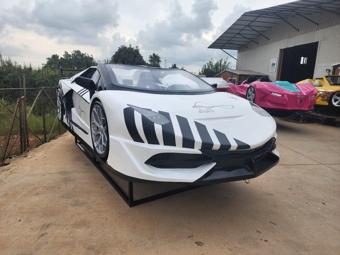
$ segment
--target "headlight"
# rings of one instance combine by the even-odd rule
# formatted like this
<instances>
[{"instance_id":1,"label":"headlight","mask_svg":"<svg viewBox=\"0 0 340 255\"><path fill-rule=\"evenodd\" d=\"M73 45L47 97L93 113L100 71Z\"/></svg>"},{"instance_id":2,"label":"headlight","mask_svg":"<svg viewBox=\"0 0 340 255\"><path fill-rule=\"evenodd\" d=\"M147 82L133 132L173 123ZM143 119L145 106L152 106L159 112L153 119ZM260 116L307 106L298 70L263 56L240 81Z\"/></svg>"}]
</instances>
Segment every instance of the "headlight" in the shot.
<instances>
[{"instance_id":1,"label":"headlight","mask_svg":"<svg viewBox=\"0 0 340 255\"><path fill-rule=\"evenodd\" d=\"M157 112L144 108L143 108L128 104L128 106L129 106L152 122L161 125L169 124L170 120L161 114Z\"/></svg>"},{"instance_id":2,"label":"headlight","mask_svg":"<svg viewBox=\"0 0 340 255\"><path fill-rule=\"evenodd\" d=\"M276 93L277 92L272 92L271 95L278 97L282 97L282 94Z\"/></svg>"},{"instance_id":3,"label":"headlight","mask_svg":"<svg viewBox=\"0 0 340 255\"><path fill-rule=\"evenodd\" d=\"M262 116L269 117L271 117L271 115L266 111L262 108L251 102L249 102L251 106L254 111Z\"/></svg>"}]
</instances>

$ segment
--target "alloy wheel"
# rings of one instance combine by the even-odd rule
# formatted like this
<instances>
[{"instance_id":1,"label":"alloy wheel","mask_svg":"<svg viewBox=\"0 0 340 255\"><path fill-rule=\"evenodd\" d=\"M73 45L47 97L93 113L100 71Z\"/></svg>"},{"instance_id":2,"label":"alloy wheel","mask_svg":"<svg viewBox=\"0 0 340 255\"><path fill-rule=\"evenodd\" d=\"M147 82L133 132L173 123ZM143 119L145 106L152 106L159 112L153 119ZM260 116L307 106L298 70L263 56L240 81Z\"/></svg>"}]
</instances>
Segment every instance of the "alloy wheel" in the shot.
<instances>
[{"instance_id":1,"label":"alloy wheel","mask_svg":"<svg viewBox=\"0 0 340 255\"><path fill-rule=\"evenodd\" d=\"M106 117L104 111L102 107L99 103L95 103L92 109L91 114L91 132L93 144L95 151L101 158L105 158L107 156L108 146L108 139L107 122Z\"/></svg>"},{"instance_id":2,"label":"alloy wheel","mask_svg":"<svg viewBox=\"0 0 340 255\"><path fill-rule=\"evenodd\" d=\"M58 88L57 93L57 116L59 120L62 120L63 114L62 108L63 106L62 101L61 97L62 99L62 95L60 90Z\"/></svg>"},{"instance_id":3,"label":"alloy wheel","mask_svg":"<svg viewBox=\"0 0 340 255\"><path fill-rule=\"evenodd\" d=\"M247 100L249 100L251 102L255 102L255 89L253 87L249 87L247 91L246 96Z\"/></svg>"},{"instance_id":4,"label":"alloy wheel","mask_svg":"<svg viewBox=\"0 0 340 255\"><path fill-rule=\"evenodd\" d=\"M335 92L337 93L334 93L331 100L332 106L337 107L337 108L340 107L340 92Z\"/></svg>"}]
</instances>

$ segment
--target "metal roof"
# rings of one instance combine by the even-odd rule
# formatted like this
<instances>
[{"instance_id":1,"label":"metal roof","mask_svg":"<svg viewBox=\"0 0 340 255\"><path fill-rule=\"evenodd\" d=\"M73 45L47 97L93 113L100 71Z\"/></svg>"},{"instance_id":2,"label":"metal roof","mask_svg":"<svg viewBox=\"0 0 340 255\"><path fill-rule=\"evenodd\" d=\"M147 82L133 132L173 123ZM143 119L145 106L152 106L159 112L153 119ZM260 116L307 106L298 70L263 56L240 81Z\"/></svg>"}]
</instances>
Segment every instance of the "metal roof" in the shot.
<instances>
[{"instance_id":1,"label":"metal roof","mask_svg":"<svg viewBox=\"0 0 340 255\"><path fill-rule=\"evenodd\" d=\"M292 17L298 16L318 26L319 24L312 19L310 15L318 13L332 13L340 16L340 0L300 0L263 9L246 12L237 20L219 37L209 46L209 48L220 49L229 49L238 50L241 48L246 48L249 43L260 44L256 40L259 36L269 40L271 39L264 33L278 23L284 22L290 26L294 30L299 31L299 27L288 20Z\"/></svg>"}]
</instances>

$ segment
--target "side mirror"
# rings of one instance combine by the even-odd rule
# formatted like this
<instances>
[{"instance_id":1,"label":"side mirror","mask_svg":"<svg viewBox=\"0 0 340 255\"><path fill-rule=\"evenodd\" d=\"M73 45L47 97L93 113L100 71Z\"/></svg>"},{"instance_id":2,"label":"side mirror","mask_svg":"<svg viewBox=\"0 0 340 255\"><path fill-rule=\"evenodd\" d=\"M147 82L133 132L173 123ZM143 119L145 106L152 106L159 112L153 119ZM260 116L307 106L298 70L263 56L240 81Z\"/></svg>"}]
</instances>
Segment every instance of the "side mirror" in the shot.
<instances>
[{"instance_id":1,"label":"side mirror","mask_svg":"<svg viewBox=\"0 0 340 255\"><path fill-rule=\"evenodd\" d=\"M217 83L213 83L215 84L211 84L211 87L215 89L217 88Z\"/></svg>"},{"instance_id":2,"label":"side mirror","mask_svg":"<svg viewBox=\"0 0 340 255\"><path fill-rule=\"evenodd\" d=\"M79 85L91 91L97 90L96 89L96 85L92 79L87 78L80 76L79 76L72 82L74 82Z\"/></svg>"}]
</instances>

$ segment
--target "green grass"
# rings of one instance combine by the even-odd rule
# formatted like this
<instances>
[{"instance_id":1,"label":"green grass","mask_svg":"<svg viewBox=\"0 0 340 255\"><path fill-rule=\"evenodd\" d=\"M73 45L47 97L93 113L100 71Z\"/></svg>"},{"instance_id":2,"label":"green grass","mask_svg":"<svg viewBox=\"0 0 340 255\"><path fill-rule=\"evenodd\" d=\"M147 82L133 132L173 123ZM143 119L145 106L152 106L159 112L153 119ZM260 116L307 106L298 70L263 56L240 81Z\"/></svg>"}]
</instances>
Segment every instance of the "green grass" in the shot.
<instances>
[{"instance_id":1,"label":"green grass","mask_svg":"<svg viewBox=\"0 0 340 255\"><path fill-rule=\"evenodd\" d=\"M13 114L7 110L10 109L13 113L15 109L15 104L6 104L3 99L1 99L0 106L0 136L4 136L8 134L12 122ZM32 112L27 120L29 130L35 134L39 135L44 133L43 122L43 117L33 112ZM50 110L52 111L45 114L45 124L47 136L49 134L56 117L56 110ZM12 134L18 134L19 130L19 113L17 113L17 117L14 123ZM59 121L56 121L54 131L53 133L59 133L58 125L60 125ZM30 107L27 105L27 112L29 111ZM5 107L2 105L8 105Z\"/></svg>"},{"instance_id":2,"label":"green grass","mask_svg":"<svg viewBox=\"0 0 340 255\"><path fill-rule=\"evenodd\" d=\"M15 109L16 103L10 104L1 99L0 106L0 157L2 156L5 145L6 138L10 129L13 116ZM43 117L33 111L27 120L29 137L29 149L39 146L44 140ZM53 108L49 110L47 106L44 111L50 111L45 114L45 129L46 139L52 139L65 131L60 122L56 118L56 112ZM12 152L8 155L7 151L7 156L17 155L20 154L20 139L18 139L19 129L19 112L18 112L13 126L12 135L9 148ZM51 134L51 129L55 120L55 125ZM29 112L30 107L27 105L27 112ZM2 106L6 104L6 107Z\"/></svg>"}]
</instances>

